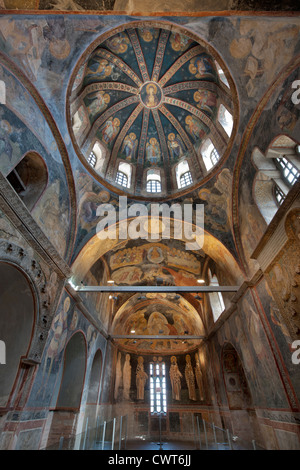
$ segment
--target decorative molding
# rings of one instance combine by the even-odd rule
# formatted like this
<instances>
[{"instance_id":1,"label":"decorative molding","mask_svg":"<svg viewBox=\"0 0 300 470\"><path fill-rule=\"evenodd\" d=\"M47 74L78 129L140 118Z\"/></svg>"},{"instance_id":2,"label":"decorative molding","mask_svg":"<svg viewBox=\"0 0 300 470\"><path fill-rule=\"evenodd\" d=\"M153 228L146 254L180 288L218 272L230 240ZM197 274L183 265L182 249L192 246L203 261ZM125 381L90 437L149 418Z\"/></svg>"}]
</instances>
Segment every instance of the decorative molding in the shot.
<instances>
[{"instance_id":1,"label":"decorative molding","mask_svg":"<svg viewBox=\"0 0 300 470\"><path fill-rule=\"evenodd\" d=\"M32 216L27 208L0 171L0 208L21 234L27 242L41 257L48 265L52 269L61 277L67 278L71 276L71 271L68 265L59 254Z\"/></svg>"},{"instance_id":2,"label":"decorative molding","mask_svg":"<svg viewBox=\"0 0 300 470\"><path fill-rule=\"evenodd\" d=\"M288 194L282 205L280 207L269 225L266 231L252 255L251 258L257 260L262 270L265 272L274 259L287 242L288 238L285 227L285 220L289 211L300 206L300 180L293 187Z\"/></svg>"},{"instance_id":3,"label":"decorative molding","mask_svg":"<svg viewBox=\"0 0 300 470\"><path fill-rule=\"evenodd\" d=\"M45 270L38 260L36 255L29 252L23 248L7 240L0 239L0 261L9 263L24 272L32 287L35 299L36 309L35 322L33 328L33 334L29 350L26 356L22 360L25 364L34 365L40 363L45 345L47 340L52 321L56 308L59 296L64 284L64 279L59 278L59 276L55 277L55 283L51 277L51 273L46 274Z\"/></svg>"}]
</instances>

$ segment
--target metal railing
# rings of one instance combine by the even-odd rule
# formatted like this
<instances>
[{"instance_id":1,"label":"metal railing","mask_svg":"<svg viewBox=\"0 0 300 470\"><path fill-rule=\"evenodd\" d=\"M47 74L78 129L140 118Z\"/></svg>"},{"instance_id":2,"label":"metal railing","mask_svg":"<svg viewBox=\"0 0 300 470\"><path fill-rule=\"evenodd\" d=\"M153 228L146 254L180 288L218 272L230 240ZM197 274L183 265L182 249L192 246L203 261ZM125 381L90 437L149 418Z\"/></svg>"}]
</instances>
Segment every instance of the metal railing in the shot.
<instances>
[{"instance_id":1,"label":"metal railing","mask_svg":"<svg viewBox=\"0 0 300 470\"><path fill-rule=\"evenodd\" d=\"M150 450L149 443L153 444L154 448L162 450L168 450L172 442L176 441L176 445L178 449L210 450L262 450L255 440L246 440L233 434L229 429L225 429L205 420L201 416L192 414L185 418L191 421L185 423L189 429L188 436L183 439L178 440L178 434L172 436L161 432L161 419L159 419L158 433L154 434L150 433L140 424L131 419L129 427L128 415L115 417L111 419L101 421L98 417L96 427L90 428L87 417L85 425L85 429L82 433L71 436L61 436L56 443L45 448L44 450L112 450L140 449L143 444L147 444L147 448Z\"/></svg>"},{"instance_id":2,"label":"metal railing","mask_svg":"<svg viewBox=\"0 0 300 470\"><path fill-rule=\"evenodd\" d=\"M243 439L238 436L231 433L229 429L224 429L199 417L200 416L195 416L196 420L197 434L197 448L201 450L262 450L255 440L251 440L247 441Z\"/></svg>"},{"instance_id":3,"label":"metal railing","mask_svg":"<svg viewBox=\"0 0 300 470\"><path fill-rule=\"evenodd\" d=\"M85 429L82 433L71 436L60 436L59 441L47 447L43 450L122 450L126 450L128 417L125 415L106 420L100 421L98 417L96 427L92 428L88 427L88 419L86 420Z\"/></svg>"}]
</instances>

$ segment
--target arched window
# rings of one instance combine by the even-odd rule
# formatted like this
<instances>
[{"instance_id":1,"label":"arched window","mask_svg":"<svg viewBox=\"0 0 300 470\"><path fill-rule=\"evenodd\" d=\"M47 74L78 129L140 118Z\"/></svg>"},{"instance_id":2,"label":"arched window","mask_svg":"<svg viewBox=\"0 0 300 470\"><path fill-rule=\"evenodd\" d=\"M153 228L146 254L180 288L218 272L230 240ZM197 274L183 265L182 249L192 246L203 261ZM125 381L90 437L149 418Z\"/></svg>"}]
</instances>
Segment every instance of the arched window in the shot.
<instances>
[{"instance_id":1,"label":"arched window","mask_svg":"<svg viewBox=\"0 0 300 470\"><path fill-rule=\"evenodd\" d=\"M128 178L126 174L120 171L118 171L116 177L116 183L124 187L127 187L128 185Z\"/></svg>"},{"instance_id":2,"label":"arched window","mask_svg":"<svg viewBox=\"0 0 300 470\"><path fill-rule=\"evenodd\" d=\"M210 159L213 165L217 165L216 164L218 161L220 157L216 149L214 148L213 148L210 153Z\"/></svg>"},{"instance_id":3,"label":"arched window","mask_svg":"<svg viewBox=\"0 0 300 470\"><path fill-rule=\"evenodd\" d=\"M288 193L300 176L300 168L298 148L298 144L287 136L278 136L272 143L267 150L265 155L257 148L252 152L252 160L257 169L253 188L255 201L259 209L268 225L276 213L279 207L284 201Z\"/></svg>"},{"instance_id":4,"label":"arched window","mask_svg":"<svg viewBox=\"0 0 300 470\"><path fill-rule=\"evenodd\" d=\"M148 170L147 175L146 187L146 191L152 193L160 193L162 189L161 184L161 180L160 171L155 169L150 169L152 170Z\"/></svg>"},{"instance_id":5,"label":"arched window","mask_svg":"<svg viewBox=\"0 0 300 470\"><path fill-rule=\"evenodd\" d=\"M130 188L131 182L131 180L132 168L130 164L121 162L119 165L118 170L116 176L115 182L120 185L127 188Z\"/></svg>"},{"instance_id":6,"label":"arched window","mask_svg":"<svg viewBox=\"0 0 300 470\"><path fill-rule=\"evenodd\" d=\"M167 413L166 383L166 368L164 362L151 362L150 365L150 410L151 414Z\"/></svg>"},{"instance_id":7,"label":"arched window","mask_svg":"<svg viewBox=\"0 0 300 470\"><path fill-rule=\"evenodd\" d=\"M225 309L225 305L223 299L222 293L220 292L210 292L209 295L210 302L214 320L216 322L217 320ZM219 283L216 275L212 276L212 274L210 270L208 270L209 285L211 286L218 287Z\"/></svg>"},{"instance_id":8,"label":"arched window","mask_svg":"<svg viewBox=\"0 0 300 470\"><path fill-rule=\"evenodd\" d=\"M176 170L176 176L178 188L183 188L192 184L193 183L192 174L191 174L188 162L184 160L177 165Z\"/></svg>"},{"instance_id":9,"label":"arched window","mask_svg":"<svg viewBox=\"0 0 300 470\"><path fill-rule=\"evenodd\" d=\"M226 77L224 72L216 60L215 63L220 80L229 88L229 84Z\"/></svg>"},{"instance_id":10,"label":"arched window","mask_svg":"<svg viewBox=\"0 0 300 470\"><path fill-rule=\"evenodd\" d=\"M34 152L30 152L23 157L23 158L11 172L7 175L7 179L29 210L32 210L46 188L48 179L48 173L46 165L44 161L40 155Z\"/></svg>"},{"instance_id":11,"label":"arched window","mask_svg":"<svg viewBox=\"0 0 300 470\"><path fill-rule=\"evenodd\" d=\"M218 113L218 119L220 123L229 137L230 137L232 131L233 125L233 120L232 116L228 110L227 110L223 104L220 104L219 110Z\"/></svg>"},{"instance_id":12,"label":"arched window","mask_svg":"<svg viewBox=\"0 0 300 470\"><path fill-rule=\"evenodd\" d=\"M193 183L192 176L190 171L186 171L188 172L183 173L180 178L180 187L183 188L192 184Z\"/></svg>"},{"instance_id":13,"label":"arched window","mask_svg":"<svg viewBox=\"0 0 300 470\"><path fill-rule=\"evenodd\" d=\"M97 158L94 152L92 150L88 158L88 162L92 168L95 168L97 162Z\"/></svg>"},{"instance_id":14,"label":"arched window","mask_svg":"<svg viewBox=\"0 0 300 470\"><path fill-rule=\"evenodd\" d=\"M105 158L105 152L104 152L102 147L98 141L96 141L93 146L91 151L87 158L88 163L97 171L101 171Z\"/></svg>"},{"instance_id":15,"label":"arched window","mask_svg":"<svg viewBox=\"0 0 300 470\"><path fill-rule=\"evenodd\" d=\"M206 139L203 143L200 150L201 155L205 166L207 171L208 171L216 165L220 158L220 156L218 152L210 139Z\"/></svg>"},{"instance_id":16,"label":"arched window","mask_svg":"<svg viewBox=\"0 0 300 470\"><path fill-rule=\"evenodd\" d=\"M286 196L282 190L278 185L279 184L274 183L274 194L276 202L278 205L279 207L282 204Z\"/></svg>"},{"instance_id":17,"label":"arched window","mask_svg":"<svg viewBox=\"0 0 300 470\"><path fill-rule=\"evenodd\" d=\"M296 182L300 175L300 173L294 164L290 162L287 158L283 157L279 157L281 158L275 158L275 163L278 167L281 172L283 178L286 183L291 186Z\"/></svg>"}]
</instances>

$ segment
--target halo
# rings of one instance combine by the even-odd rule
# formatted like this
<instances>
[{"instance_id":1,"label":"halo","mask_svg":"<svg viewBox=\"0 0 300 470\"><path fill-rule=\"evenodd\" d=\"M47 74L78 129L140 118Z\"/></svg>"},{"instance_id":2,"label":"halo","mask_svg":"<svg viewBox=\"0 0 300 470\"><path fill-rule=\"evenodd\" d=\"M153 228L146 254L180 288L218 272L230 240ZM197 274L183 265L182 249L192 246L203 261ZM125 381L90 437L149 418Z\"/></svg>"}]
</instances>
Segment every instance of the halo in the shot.
<instances>
[{"instance_id":1,"label":"halo","mask_svg":"<svg viewBox=\"0 0 300 470\"><path fill-rule=\"evenodd\" d=\"M154 89L154 93L157 94L157 85L153 84L155 83L150 83L146 86L146 90L147 94L148 94L151 87Z\"/></svg>"}]
</instances>

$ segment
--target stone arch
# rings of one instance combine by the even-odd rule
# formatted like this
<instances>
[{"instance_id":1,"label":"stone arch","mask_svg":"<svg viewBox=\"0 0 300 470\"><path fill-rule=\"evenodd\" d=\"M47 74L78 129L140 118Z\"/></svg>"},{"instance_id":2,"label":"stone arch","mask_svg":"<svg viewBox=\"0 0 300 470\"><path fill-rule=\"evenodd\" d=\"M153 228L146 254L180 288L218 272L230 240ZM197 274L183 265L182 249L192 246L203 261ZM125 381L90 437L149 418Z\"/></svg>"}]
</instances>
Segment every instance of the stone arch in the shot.
<instances>
[{"instance_id":1,"label":"stone arch","mask_svg":"<svg viewBox=\"0 0 300 470\"><path fill-rule=\"evenodd\" d=\"M9 73L13 75L20 84L26 90L33 100L34 104L39 112L42 114L52 135L61 159L64 170L68 192L68 197L72 200L77 201L75 183L72 170L71 172L71 163L65 143L50 112L48 107L36 88L28 78L16 64L7 56L0 52L0 63ZM73 245L75 239L76 213L77 208L75 203L70 205L69 229L68 236L70 242L69 247L65 255L66 258L70 257Z\"/></svg>"},{"instance_id":2,"label":"stone arch","mask_svg":"<svg viewBox=\"0 0 300 470\"><path fill-rule=\"evenodd\" d=\"M37 314L36 310L37 306L36 298L30 281L23 271L14 265L0 260L0 276L1 280L0 291L0 300L1 308L0 323L1 339L4 343L6 352L5 364L2 364L0 370L0 407L6 408L8 406L20 369L26 360L31 346L33 336L33 332Z\"/></svg>"},{"instance_id":3,"label":"stone arch","mask_svg":"<svg viewBox=\"0 0 300 470\"><path fill-rule=\"evenodd\" d=\"M78 411L80 408L81 400L85 378L87 353L86 348L86 342L84 334L80 331L78 331L70 338L65 348L63 364L63 371L59 393L56 405L56 409Z\"/></svg>"},{"instance_id":4,"label":"stone arch","mask_svg":"<svg viewBox=\"0 0 300 470\"><path fill-rule=\"evenodd\" d=\"M283 172L275 159L284 157L288 159L291 164L299 171L300 167L298 161L298 156L296 152L297 142L286 135L280 135L273 139L264 154L258 147L255 147L252 153L252 162L257 170L253 184L253 197L260 212L268 225L276 213L280 204L276 198L276 192L282 193L282 201L286 196L291 188L283 176Z\"/></svg>"},{"instance_id":5,"label":"stone arch","mask_svg":"<svg viewBox=\"0 0 300 470\"><path fill-rule=\"evenodd\" d=\"M100 387L102 375L103 360L102 355L102 351L98 348L94 356L89 379L88 389L87 404L97 404L99 400Z\"/></svg>"},{"instance_id":6,"label":"stone arch","mask_svg":"<svg viewBox=\"0 0 300 470\"><path fill-rule=\"evenodd\" d=\"M227 397L230 414L232 433L237 436L239 440L246 443L250 446L251 441L261 442L261 435L251 392L244 370L243 364L235 347L230 342L224 342L221 353L221 363L224 385Z\"/></svg>"},{"instance_id":7,"label":"stone arch","mask_svg":"<svg viewBox=\"0 0 300 470\"><path fill-rule=\"evenodd\" d=\"M80 285L81 281L84 279L90 268L95 262L106 253L127 242L119 236L120 230L125 228L125 224L129 224L133 219L127 219L122 223L115 223L108 228L113 231L112 238L101 239L97 233L87 241L75 258L72 267L73 277L71 282L75 285ZM240 268L236 260L226 247L215 237L207 231L203 230L204 236L200 243L203 241L202 250L216 262L224 271L228 273L233 282L239 284L243 282L244 277ZM188 243L191 241L183 236L181 241ZM173 220L171 220L171 232L170 239L174 238L172 234L172 228ZM190 223L190 227L195 231L195 226ZM145 217L145 218L145 224L150 219ZM160 221L163 219L160 217Z\"/></svg>"},{"instance_id":8,"label":"stone arch","mask_svg":"<svg viewBox=\"0 0 300 470\"><path fill-rule=\"evenodd\" d=\"M227 342L223 344L222 353L222 365L224 382L228 400L229 408L232 409L245 409L253 406L251 393L248 384L244 371L244 368L236 350L232 344Z\"/></svg>"},{"instance_id":9,"label":"stone arch","mask_svg":"<svg viewBox=\"0 0 300 470\"><path fill-rule=\"evenodd\" d=\"M34 207L45 191L48 181L48 170L46 164L41 156L36 152L28 152L23 157L7 176L9 182L27 207L29 211L32 211Z\"/></svg>"}]
</instances>

